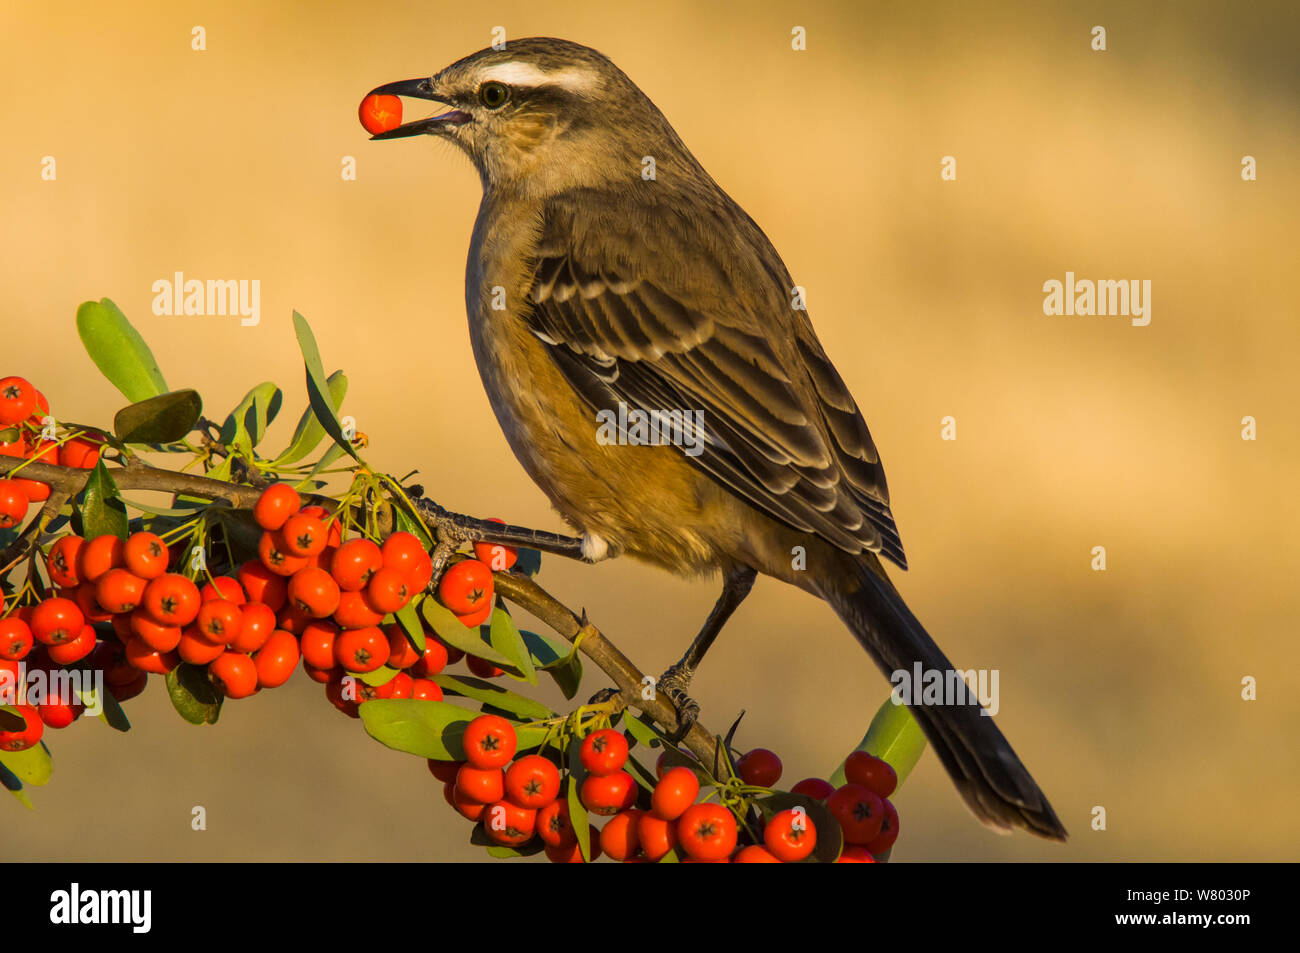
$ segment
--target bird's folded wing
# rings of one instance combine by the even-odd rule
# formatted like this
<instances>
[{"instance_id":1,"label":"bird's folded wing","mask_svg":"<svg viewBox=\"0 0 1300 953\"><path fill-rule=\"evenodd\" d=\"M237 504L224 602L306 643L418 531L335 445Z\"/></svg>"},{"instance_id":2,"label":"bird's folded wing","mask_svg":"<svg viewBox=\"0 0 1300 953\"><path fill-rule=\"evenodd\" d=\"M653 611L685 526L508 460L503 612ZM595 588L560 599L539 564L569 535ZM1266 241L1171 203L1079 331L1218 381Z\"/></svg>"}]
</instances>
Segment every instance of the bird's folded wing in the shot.
<instances>
[{"instance_id":1,"label":"bird's folded wing","mask_svg":"<svg viewBox=\"0 0 1300 953\"><path fill-rule=\"evenodd\" d=\"M813 533L849 552L875 551L906 567L902 547L889 507L887 487L877 451L855 402L818 342L803 312L793 311L784 267L750 220L735 222L732 240L718 240L717 232L684 235L687 241L656 248L646 232L630 236L611 222L601 228L577 229L570 215L556 214L544 224L531 290L530 327L547 346L566 379L597 410L617 411L620 403L647 412L699 411L700 428L683 442L703 445L686 459L767 515L795 528Z\"/></svg>"}]
</instances>

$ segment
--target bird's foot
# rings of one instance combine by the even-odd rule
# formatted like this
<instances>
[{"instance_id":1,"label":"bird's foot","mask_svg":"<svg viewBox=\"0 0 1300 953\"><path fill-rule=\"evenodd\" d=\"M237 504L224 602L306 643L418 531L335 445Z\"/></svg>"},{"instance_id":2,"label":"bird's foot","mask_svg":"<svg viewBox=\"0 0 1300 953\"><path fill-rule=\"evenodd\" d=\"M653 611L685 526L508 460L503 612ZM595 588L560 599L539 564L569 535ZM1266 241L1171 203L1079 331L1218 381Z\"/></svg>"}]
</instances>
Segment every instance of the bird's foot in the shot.
<instances>
[{"instance_id":1,"label":"bird's foot","mask_svg":"<svg viewBox=\"0 0 1300 953\"><path fill-rule=\"evenodd\" d=\"M472 537L452 520L440 517L434 524L435 546L431 553L432 569L430 581L427 587L428 591L433 591L440 581L449 559L464 543L471 541Z\"/></svg>"},{"instance_id":2,"label":"bird's foot","mask_svg":"<svg viewBox=\"0 0 1300 953\"><path fill-rule=\"evenodd\" d=\"M700 711L700 705L686 693L695 672L678 662L665 671L656 682L656 691L663 693L674 705L678 714L678 726L669 739L675 744L681 741L698 719Z\"/></svg>"}]
</instances>

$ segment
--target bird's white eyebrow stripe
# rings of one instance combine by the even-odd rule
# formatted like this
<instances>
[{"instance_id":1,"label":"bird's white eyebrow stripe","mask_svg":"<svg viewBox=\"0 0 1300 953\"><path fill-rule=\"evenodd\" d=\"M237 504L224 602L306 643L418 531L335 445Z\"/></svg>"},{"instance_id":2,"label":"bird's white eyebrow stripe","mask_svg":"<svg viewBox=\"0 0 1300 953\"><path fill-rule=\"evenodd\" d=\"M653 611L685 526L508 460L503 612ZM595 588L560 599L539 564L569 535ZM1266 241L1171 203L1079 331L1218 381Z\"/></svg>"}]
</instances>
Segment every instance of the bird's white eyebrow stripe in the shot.
<instances>
[{"instance_id":1,"label":"bird's white eyebrow stripe","mask_svg":"<svg viewBox=\"0 0 1300 953\"><path fill-rule=\"evenodd\" d=\"M595 76L587 70L568 68L547 72L525 62L509 62L487 69L481 76L482 81L495 81L511 85L536 86L548 84L557 85L575 92L589 91L594 85Z\"/></svg>"}]
</instances>

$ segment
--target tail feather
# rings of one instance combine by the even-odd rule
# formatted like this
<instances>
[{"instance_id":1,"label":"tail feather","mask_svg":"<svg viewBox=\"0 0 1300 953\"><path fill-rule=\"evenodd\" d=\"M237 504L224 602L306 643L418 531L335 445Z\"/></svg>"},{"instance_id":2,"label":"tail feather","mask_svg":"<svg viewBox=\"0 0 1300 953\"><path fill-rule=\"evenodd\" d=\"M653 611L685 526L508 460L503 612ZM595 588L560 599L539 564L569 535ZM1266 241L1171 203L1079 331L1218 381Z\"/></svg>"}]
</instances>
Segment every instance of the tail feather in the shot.
<instances>
[{"instance_id":1,"label":"tail feather","mask_svg":"<svg viewBox=\"0 0 1300 953\"><path fill-rule=\"evenodd\" d=\"M1003 831L1019 828L1049 839L1064 840L1068 835L1054 811L991 717L982 714L980 703L958 679L965 697L961 705L911 705L911 710L953 782L973 813L987 826ZM950 672L954 668L909 609L877 564L857 560L849 577L821 587L823 594L886 676L900 670L911 672L918 661L925 671Z\"/></svg>"}]
</instances>

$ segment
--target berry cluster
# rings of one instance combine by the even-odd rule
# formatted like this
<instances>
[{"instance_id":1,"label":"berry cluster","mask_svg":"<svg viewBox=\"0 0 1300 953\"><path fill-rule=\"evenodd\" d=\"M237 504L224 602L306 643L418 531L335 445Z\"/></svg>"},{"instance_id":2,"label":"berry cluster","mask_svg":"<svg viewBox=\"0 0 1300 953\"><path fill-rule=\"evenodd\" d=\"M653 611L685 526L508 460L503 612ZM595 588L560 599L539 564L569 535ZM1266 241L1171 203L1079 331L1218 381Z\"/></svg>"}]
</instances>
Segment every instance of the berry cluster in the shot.
<instances>
[{"instance_id":1,"label":"berry cluster","mask_svg":"<svg viewBox=\"0 0 1300 953\"><path fill-rule=\"evenodd\" d=\"M670 764L668 750L659 757L654 787L639 785L629 766L644 774L640 764L630 764L628 739L616 729L602 728L585 735L578 750L583 773L577 796L588 814L609 817L601 829L589 825L590 861L603 854L619 862L659 862L673 852L686 862L795 863L811 856L817 844L817 826L801 804L763 814L751 810L756 798L771 794L783 771L780 759L768 749L754 749L736 761L737 781L718 792L722 801L701 800L703 770L697 765ZM543 752L516 756L519 741L511 721L486 713L469 722L462 739L466 761L428 760L429 771L444 784L444 798L460 815L479 824L488 841L517 849L539 839L550 861L581 864L585 859L572 821L567 789L576 780ZM891 766L866 752L855 752L845 764L846 784L837 789L822 779L805 779L791 791L825 805L840 827L844 845L836 863L869 863L893 845L898 833L898 814L888 800L898 781Z\"/></svg>"},{"instance_id":2,"label":"berry cluster","mask_svg":"<svg viewBox=\"0 0 1300 953\"><path fill-rule=\"evenodd\" d=\"M50 406L44 395L23 378L11 376L0 379L0 455L75 468L90 469L98 462L101 442L91 436L80 436L60 441L42 438ZM46 501L50 495L49 484L23 477L12 476L0 481L0 529L13 528L25 522L30 504Z\"/></svg>"},{"instance_id":3,"label":"berry cluster","mask_svg":"<svg viewBox=\"0 0 1300 953\"><path fill-rule=\"evenodd\" d=\"M55 594L5 611L0 604L0 666L9 671L8 685L20 682L20 660L29 673L74 665L100 672L117 702L143 692L149 674L166 675L182 663L202 667L224 698L240 699L287 682L300 661L310 678L325 684L327 698L344 713L359 718L358 705L374 699L443 699L442 689L430 678L464 657L472 673L493 678L503 671L426 633L421 653L400 625L389 620L432 582L433 560L415 535L398 531L379 542L360 536L344 541L340 524L321 506L303 506L299 494L286 484L274 484L262 493L252 515L262 530L258 558L244 563L232 574L193 579L178 572L183 553L152 532L138 531L123 540L115 535L61 537L49 548L44 565ZM441 576L438 599L468 627L478 626L490 616L493 596L492 569L479 558L461 560ZM0 732L0 749L23 750L38 742L44 726L63 727L79 718L85 708L76 697L15 706L26 728ZM518 556L512 547L478 543L475 554L507 569ZM369 684L355 677L386 667L394 672L383 684Z\"/></svg>"}]
</instances>

